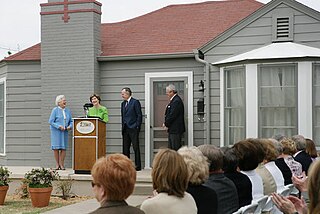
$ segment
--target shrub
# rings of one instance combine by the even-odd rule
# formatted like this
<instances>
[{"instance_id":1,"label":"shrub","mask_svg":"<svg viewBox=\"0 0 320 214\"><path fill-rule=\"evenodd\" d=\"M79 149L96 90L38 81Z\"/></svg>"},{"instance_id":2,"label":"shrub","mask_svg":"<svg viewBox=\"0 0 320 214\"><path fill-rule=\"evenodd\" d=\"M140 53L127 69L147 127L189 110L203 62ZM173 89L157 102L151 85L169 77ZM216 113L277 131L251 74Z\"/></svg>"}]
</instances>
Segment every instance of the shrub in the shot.
<instances>
[{"instance_id":1,"label":"shrub","mask_svg":"<svg viewBox=\"0 0 320 214\"><path fill-rule=\"evenodd\" d=\"M11 182L11 180L9 178L11 173L8 169L8 168L1 166L0 169L0 186L8 186L9 182Z\"/></svg>"},{"instance_id":2,"label":"shrub","mask_svg":"<svg viewBox=\"0 0 320 214\"><path fill-rule=\"evenodd\" d=\"M28 186L28 187L35 188L39 188L52 187L52 181L57 179L59 176L57 172L49 169L42 168L40 169L33 169L25 174L25 179L27 180Z\"/></svg>"}]
</instances>

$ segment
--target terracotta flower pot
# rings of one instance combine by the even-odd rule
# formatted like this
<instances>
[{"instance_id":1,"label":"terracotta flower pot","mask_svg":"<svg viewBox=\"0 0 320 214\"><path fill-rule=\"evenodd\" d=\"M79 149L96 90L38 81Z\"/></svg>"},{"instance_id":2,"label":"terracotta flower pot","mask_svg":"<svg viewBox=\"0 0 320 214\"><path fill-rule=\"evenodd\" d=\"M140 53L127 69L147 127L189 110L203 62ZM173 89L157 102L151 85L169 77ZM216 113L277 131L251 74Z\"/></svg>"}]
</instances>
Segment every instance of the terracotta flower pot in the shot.
<instances>
[{"instance_id":1,"label":"terracotta flower pot","mask_svg":"<svg viewBox=\"0 0 320 214\"><path fill-rule=\"evenodd\" d=\"M29 186L29 191L31 199L32 205L34 207L44 207L49 205L50 198L52 190L52 187L42 188L30 188Z\"/></svg>"},{"instance_id":2,"label":"terracotta flower pot","mask_svg":"<svg viewBox=\"0 0 320 214\"><path fill-rule=\"evenodd\" d=\"M0 205L3 205L5 200L6 195L9 188L9 186L0 186Z\"/></svg>"}]
</instances>

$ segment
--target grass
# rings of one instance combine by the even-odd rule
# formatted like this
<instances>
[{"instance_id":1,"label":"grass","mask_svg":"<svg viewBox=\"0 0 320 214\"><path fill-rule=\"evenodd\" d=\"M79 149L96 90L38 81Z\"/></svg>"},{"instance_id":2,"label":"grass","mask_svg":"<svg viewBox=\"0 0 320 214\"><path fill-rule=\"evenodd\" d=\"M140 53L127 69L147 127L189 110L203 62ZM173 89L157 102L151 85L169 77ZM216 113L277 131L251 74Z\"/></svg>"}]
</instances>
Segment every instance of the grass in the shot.
<instances>
[{"instance_id":1,"label":"grass","mask_svg":"<svg viewBox=\"0 0 320 214\"><path fill-rule=\"evenodd\" d=\"M22 199L19 196L15 195L7 195L6 198L5 202L3 206L0 206L0 213L3 214L36 214L45 212L54 209L64 206L91 199L94 197L83 196L85 197L74 197L70 198L67 200L65 200L60 197L55 196L51 196L49 206L41 208L38 208L32 207L31 200L30 198Z\"/></svg>"}]
</instances>

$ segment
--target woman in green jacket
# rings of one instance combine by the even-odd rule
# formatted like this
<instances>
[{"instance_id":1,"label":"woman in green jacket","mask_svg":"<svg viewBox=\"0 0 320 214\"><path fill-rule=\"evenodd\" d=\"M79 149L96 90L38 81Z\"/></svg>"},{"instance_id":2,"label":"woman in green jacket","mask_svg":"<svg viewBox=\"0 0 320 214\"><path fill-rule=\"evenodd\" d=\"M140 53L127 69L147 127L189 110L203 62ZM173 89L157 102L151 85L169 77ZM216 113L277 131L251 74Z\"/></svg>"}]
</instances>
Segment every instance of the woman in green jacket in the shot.
<instances>
[{"instance_id":1,"label":"woman in green jacket","mask_svg":"<svg viewBox=\"0 0 320 214\"><path fill-rule=\"evenodd\" d=\"M107 108L101 105L100 106L101 99L99 95L95 94L94 94L90 96L90 101L93 105L93 107L89 108L88 114L89 118L90 116L94 116L98 117L105 122L108 122L108 112Z\"/></svg>"}]
</instances>

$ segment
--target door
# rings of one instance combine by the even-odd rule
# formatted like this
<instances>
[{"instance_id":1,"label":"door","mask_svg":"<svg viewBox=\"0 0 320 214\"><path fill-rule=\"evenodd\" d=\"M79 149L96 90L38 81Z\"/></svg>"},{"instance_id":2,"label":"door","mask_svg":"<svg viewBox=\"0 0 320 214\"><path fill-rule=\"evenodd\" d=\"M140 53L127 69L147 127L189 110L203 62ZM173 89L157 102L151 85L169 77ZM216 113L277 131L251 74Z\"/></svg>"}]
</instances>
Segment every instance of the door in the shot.
<instances>
[{"instance_id":1,"label":"door","mask_svg":"<svg viewBox=\"0 0 320 214\"><path fill-rule=\"evenodd\" d=\"M185 104L187 95L185 95L187 83L187 78L175 78L178 80L173 80L171 78L166 80L156 80L152 81L152 87L153 95L151 98L151 110L150 119L151 123L150 130L151 134L150 138L151 148L151 159L153 159L154 154L157 153L160 148L168 148L168 135L167 131L163 127L166 106L170 101L166 93L166 87L171 84L175 86L178 94ZM182 145L187 145L187 138L183 138L185 134L187 137L187 129L182 138ZM186 122L187 114L187 106L183 105L185 106L185 123L187 127L187 120Z\"/></svg>"},{"instance_id":2,"label":"door","mask_svg":"<svg viewBox=\"0 0 320 214\"><path fill-rule=\"evenodd\" d=\"M170 84L175 85L177 91L184 103L185 117L184 115L185 121L186 131L182 137L182 141L183 145L193 145L192 141L193 137L193 97L192 76L192 72L167 72L163 73L146 73L145 84L146 82L146 104L145 102L146 121L145 162L146 168L151 167L154 156L160 148L168 148L168 133L162 126L164 122L165 112L166 107L170 100L166 94L166 87Z\"/></svg>"}]
</instances>

